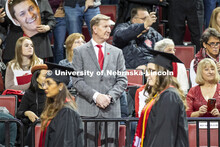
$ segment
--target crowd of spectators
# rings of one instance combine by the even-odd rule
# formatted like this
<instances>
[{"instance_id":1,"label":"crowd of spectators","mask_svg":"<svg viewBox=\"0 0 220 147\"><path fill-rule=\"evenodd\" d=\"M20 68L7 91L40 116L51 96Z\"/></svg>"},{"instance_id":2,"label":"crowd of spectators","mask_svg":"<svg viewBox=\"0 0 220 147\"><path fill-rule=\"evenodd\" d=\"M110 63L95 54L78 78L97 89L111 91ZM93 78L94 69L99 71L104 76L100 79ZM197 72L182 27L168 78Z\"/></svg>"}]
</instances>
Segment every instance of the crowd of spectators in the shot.
<instances>
[{"instance_id":1,"label":"crowd of spectators","mask_svg":"<svg viewBox=\"0 0 220 147\"><path fill-rule=\"evenodd\" d=\"M135 100L139 98L135 116L143 119L141 115L145 110L147 102L152 108L152 113L157 110L166 111L158 104L167 102L163 102L163 94L170 98L169 104L175 103L181 111L183 119L181 123L185 125L185 117L220 117L219 81L220 65L219 60L220 38L220 7L215 8L217 1L212 5L209 0L187 0L184 4L179 0L170 0L167 12L169 33L167 36L162 36L158 30L158 15L157 11L159 7L152 4L145 6L146 3L140 0L136 2L139 7L134 7L133 1L86 0L0 0L0 24L0 44L3 54L0 60L1 66L6 65L6 72L2 72L5 89L21 90L25 92L20 102L16 116L24 124L25 140L25 145L32 145L30 125L41 118L42 130L40 140L40 146L83 146L83 130L81 118L117 118L131 116L128 112L128 105L126 91L128 79L123 75L108 75L104 71L112 70L124 72L128 69L141 69L147 73L158 71L173 71L173 76L167 77L163 76L159 77L146 74L146 81L137 90ZM190 69L186 69L185 65L175 57L175 45L183 45L186 21L191 33L191 44L195 46L196 54L190 65ZM119 6L119 14L125 18L117 18L114 28L109 16L102 15L98 7L102 4L115 4ZM115 123L108 123L108 136L104 136L105 131L103 122L98 124L102 135L101 140L107 140L110 147L114 145ZM95 73L100 71L101 75L79 75L71 77L56 76L56 70L73 72L73 68L76 72L91 71ZM91 137L87 141L87 145L94 146L95 128L94 124L88 123L87 135ZM11 123L12 132L10 132L10 144L14 145L16 139L17 125ZM121 10L121 3L126 4L131 7L125 17ZM210 98L215 98L216 104L212 110L208 110L207 104ZM0 112L0 118L15 119L6 111ZM85 21L89 32L89 36L84 36L81 31ZM149 128L155 119L149 114L150 123L145 128ZM158 144L147 140L142 140L141 144ZM184 136L176 141L183 139L183 144L187 144L187 137ZM113 38L112 45L107 43L111 34ZM145 136L154 137L147 129ZM187 70L190 70L190 81L187 76ZM86 43L86 37L91 37L90 41ZM160 112L160 120L165 115ZM2 138L0 145L5 143ZM181 116L175 114L176 119ZM75 91L74 96L72 95L71 91ZM156 99L156 101L150 102L151 99ZM160 0L160 4L166 1ZM48 61L57 64L46 63ZM182 129L178 125L176 129ZM54 127L58 128L54 132ZM188 132L184 129L183 133ZM166 120L172 121L172 118Z\"/></svg>"}]
</instances>

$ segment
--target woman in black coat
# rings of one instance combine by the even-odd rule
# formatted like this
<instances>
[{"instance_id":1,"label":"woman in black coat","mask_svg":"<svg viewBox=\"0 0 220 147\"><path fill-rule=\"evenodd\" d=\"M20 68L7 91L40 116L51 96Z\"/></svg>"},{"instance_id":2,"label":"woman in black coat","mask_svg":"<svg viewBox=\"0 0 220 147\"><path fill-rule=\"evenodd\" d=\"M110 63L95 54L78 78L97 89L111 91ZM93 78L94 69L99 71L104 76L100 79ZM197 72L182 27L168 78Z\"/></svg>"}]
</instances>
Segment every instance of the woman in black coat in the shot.
<instances>
[{"instance_id":1,"label":"woman in black coat","mask_svg":"<svg viewBox=\"0 0 220 147\"><path fill-rule=\"evenodd\" d=\"M22 98L17 114L16 113L17 118L21 120L24 125L25 129L25 134L27 133L27 137L30 132L28 131L28 134L27 131L30 127L31 125L31 124L37 120L41 114L44 108L46 97L45 93L42 87L42 83L43 83L46 77L47 69L47 65L45 64L39 64L41 65L37 65L33 66L31 70L32 74L31 83L29 89L26 90L24 95ZM29 142L30 142L30 139L28 138L25 139Z\"/></svg>"}]
</instances>

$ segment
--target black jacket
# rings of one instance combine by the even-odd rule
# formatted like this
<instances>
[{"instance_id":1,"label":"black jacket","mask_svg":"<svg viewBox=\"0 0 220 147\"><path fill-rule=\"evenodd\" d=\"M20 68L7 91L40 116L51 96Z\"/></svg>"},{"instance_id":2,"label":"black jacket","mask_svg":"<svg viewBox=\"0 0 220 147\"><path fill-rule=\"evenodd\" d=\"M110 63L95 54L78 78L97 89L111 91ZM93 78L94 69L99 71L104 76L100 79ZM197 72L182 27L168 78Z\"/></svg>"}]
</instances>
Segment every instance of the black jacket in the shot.
<instances>
[{"instance_id":1,"label":"black jacket","mask_svg":"<svg viewBox=\"0 0 220 147\"><path fill-rule=\"evenodd\" d=\"M16 115L18 119L19 119L24 123L27 128L31 122L24 114L24 112L29 110L30 111L34 112L38 117L40 116L44 108L46 97L44 90L40 89L39 89L34 93L29 89L25 91L25 93L22 98L20 105L18 109L18 111ZM37 98L38 96L38 100Z\"/></svg>"},{"instance_id":2,"label":"black jacket","mask_svg":"<svg viewBox=\"0 0 220 147\"><path fill-rule=\"evenodd\" d=\"M84 145L84 138L82 121L78 113L74 110L68 106L66 107L67 106L63 107L51 121L48 127L47 126L47 130L45 138L45 147L83 147Z\"/></svg>"},{"instance_id":3,"label":"black jacket","mask_svg":"<svg viewBox=\"0 0 220 147\"><path fill-rule=\"evenodd\" d=\"M150 29L145 33L143 33L138 39L137 37L144 29L145 31L144 24L131 24L131 22L127 22L129 23L123 23L118 25L115 29L113 35L113 45L123 50L123 52L125 60L126 68L131 68L133 69L140 65L143 65L148 63L152 56L148 51L149 49L153 49L156 42L163 39L163 38L157 31L150 27Z\"/></svg>"}]
</instances>

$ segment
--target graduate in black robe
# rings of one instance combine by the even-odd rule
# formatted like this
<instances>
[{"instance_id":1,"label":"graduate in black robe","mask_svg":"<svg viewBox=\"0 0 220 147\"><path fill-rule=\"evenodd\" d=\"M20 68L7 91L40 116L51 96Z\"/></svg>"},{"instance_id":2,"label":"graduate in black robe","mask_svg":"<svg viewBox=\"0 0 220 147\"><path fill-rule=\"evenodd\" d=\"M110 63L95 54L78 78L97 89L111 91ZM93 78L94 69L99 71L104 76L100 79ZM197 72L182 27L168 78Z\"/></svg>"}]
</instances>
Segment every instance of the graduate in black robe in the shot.
<instances>
[{"instance_id":1,"label":"graduate in black robe","mask_svg":"<svg viewBox=\"0 0 220 147\"><path fill-rule=\"evenodd\" d=\"M50 123L47 129L45 140L45 147L81 147L85 146L83 144L84 139L83 134L83 128L81 119L77 112L70 107L68 106L64 106L53 119Z\"/></svg>"},{"instance_id":2,"label":"graduate in black robe","mask_svg":"<svg viewBox=\"0 0 220 147\"><path fill-rule=\"evenodd\" d=\"M188 122L187 124L185 109L182 101L176 89L177 88L174 88L170 87L161 94L159 99L152 108L149 117L147 125L145 137L144 142L144 147L185 147L189 146L188 143Z\"/></svg>"},{"instance_id":3,"label":"graduate in black robe","mask_svg":"<svg viewBox=\"0 0 220 147\"><path fill-rule=\"evenodd\" d=\"M57 70L65 71L66 70L70 71L73 69L66 67L60 65L47 63L48 69L52 69L48 73L43 87L47 96L45 108L41 116L41 127L42 131L40 137L39 147L83 147L84 143L83 130L82 121L79 115L76 111L76 107L75 104L74 99L68 91L66 86L69 82L69 76L63 76L55 74Z\"/></svg>"},{"instance_id":4,"label":"graduate in black robe","mask_svg":"<svg viewBox=\"0 0 220 147\"><path fill-rule=\"evenodd\" d=\"M183 93L180 89L177 80L172 75L173 66L172 68L172 62L182 62L172 54L156 51L151 51L154 56L153 60L147 64L147 68L148 74L147 83L145 89L149 94L149 98L147 100L147 104L142 111L141 117L140 117L137 128L136 133L134 138L133 147L189 147L188 138L188 123L186 118L185 105L185 97Z\"/></svg>"}]
</instances>

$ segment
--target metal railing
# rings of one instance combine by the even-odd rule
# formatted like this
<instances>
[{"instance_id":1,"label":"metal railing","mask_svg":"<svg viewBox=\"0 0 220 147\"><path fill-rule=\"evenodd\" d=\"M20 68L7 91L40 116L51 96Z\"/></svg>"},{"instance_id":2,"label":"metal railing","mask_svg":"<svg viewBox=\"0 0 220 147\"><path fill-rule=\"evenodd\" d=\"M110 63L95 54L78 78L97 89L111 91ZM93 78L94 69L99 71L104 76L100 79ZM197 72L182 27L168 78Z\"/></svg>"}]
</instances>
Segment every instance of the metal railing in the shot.
<instances>
[{"instance_id":1,"label":"metal railing","mask_svg":"<svg viewBox=\"0 0 220 147\"><path fill-rule=\"evenodd\" d=\"M5 145L6 147L10 147L10 125L9 127L10 123L15 123L20 127L16 127L19 128L19 136L20 134L19 138L19 142L16 142L20 145L19 146L23 147L24 145L24 131L23 133L24 128L23 123L19 120L15 118L16 119L0 119L0 123L4 123L5 125Z\"/></svg>"},{"instance_id":2,"label":"metal railing","mask_svg":"<svg viewBox=\"0 0 220 147\"><path fill-rule=\"evenodd\" d=\"M95 124L95 141L94 139L95 145L97 147L98 145L98 135L99 131L98 126L98 122L104 122L105 140L105 145L106 147L108 146L108 142L107 138L108 134L107 123L110 122L115 122L115 138L114 143L116 147L118 147L119 146L118 141L119 136L118 134L119 124L120 122L124 122L126 127L126 139L125 146L128 147L130 146L131 142L130 138L131 138L130 128L131 122L137 121L140 119L136 118L116 118L108 119L104 118L100 119L101 118L93 119L89 118L87 119L83 118L84 126L84 139L85 147L87 147L87 141L88 137L87 132L87 123L90 122L94 122Z\"/></svg>"},{"instance_id":3,"label":"metal railing","mask_svg":"<svg viewBox=\"0 0 220 147\"><path fill-rule=\"evenodd\" d=\"M187 122L195 122L196 126L196 146L199 147L200 145L200 135L199 130L200 132L199 123L200 122L207 122L207 147L210 147L211 145L210 139L211 141L210 132L210 122L218 122L218 146L220 147L220 117L190 117L186 119L189 121Z\"/></svg>"},{"instance_id":4,"label":"metal railing","mask_svg":"<svg viewBox=\"0 0 220 147\"><path fill-rule=\"evenodd\" d=\"M119 136L118 132L119 124L120 122L124 122L125 127L126 126L125 147L130 147L131 143L132 143L130 130L132 121L133 122L137 122L139 118L122 118L104 119L106 118L98 119L92 119L88 118L88 119L83 118L84 126L84 142L86 147L87 145L87 141L88 137L87 132L87 124L93 122L95 123L95 136L94 143L95 141L95 146L98 146L98 137L99 132L98 125L99 121L104 123L105 135L104 145L107 146L107 138L108 134L107 127L109 122L114 122L115 124L115 140L114 142L116 147L120 146L119 145L118 141ZM201 128L199 128L199 123L202 122L207 122L207 146L210 147L211 145L211 139L210 123L214 121L214 122L218 122L218 146L220 147L220 117L205 118L201 117L198 117L194 118L187 118L187 119L190 125L192 123L196 125L196 146L199 147L200 145L200 136L201 136L200 132ZM1 122L5 123L6 131L5 135L6 139L6 147L10 146L10 129L9 124L12 122L16 122L20 127L20 146L23 147L24 145L23 125L20 120L14 119L9 119L5 120L0 120L0 122ZM32 147L36 146L35 145L35 125L41 121L36 121L32 126Z\"/></svg>"}]
</instances>

